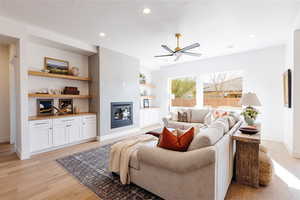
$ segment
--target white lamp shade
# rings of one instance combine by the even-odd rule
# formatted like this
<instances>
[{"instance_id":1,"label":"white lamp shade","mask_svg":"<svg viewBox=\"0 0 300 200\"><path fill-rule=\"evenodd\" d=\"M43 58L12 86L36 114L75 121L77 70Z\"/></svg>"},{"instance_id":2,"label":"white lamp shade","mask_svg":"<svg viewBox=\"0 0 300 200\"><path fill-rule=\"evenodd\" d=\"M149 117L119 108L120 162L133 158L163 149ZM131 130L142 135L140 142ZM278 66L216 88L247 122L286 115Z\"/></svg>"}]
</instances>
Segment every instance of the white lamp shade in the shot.
<instances>
[{"instance_id":1,"label":"white lamp shade","mask_svg":"<svg viewBox=\"0 0 300 200\"><path fill-rule=\"evenodd\" d=\"M241 99L240 100L239 104L245 106L261 106L261 104L256 94L254 93L249 93L251 92L243 94Z\"/></svg>"}]
</instances>

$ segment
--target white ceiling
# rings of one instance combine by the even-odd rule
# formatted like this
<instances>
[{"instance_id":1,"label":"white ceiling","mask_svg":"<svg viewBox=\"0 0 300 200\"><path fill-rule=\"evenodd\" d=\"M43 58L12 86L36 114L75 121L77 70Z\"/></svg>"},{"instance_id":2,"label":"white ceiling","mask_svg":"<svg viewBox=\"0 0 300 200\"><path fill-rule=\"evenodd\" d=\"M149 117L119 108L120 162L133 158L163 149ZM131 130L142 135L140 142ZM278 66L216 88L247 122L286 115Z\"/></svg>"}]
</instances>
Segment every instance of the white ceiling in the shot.
<instances>
[{"instance_id":1,"label":"white ceiling","mask_svg":"<svg viewBox=\"0 0 300 200\"><path fill-rule=\"evenodd\" d=\"M90 43L99 45L131 55L140 59L143 65L152 68L175 63L171 60L166 60L152 57L158 54L167 53L159 45L166 44L175 49L175 42L174 33L179 32L183 34L182 47L198 41L202 46L193 52L202 52L204 58L244 51L283 43L287 39L288 32L296 17L299 6L298 0L176 0L78 0L0 0L0 15L49 29ZM141 10L145 7L149 7L153 12L149 15L143 15ZM187 61L195 58L186 56L180 61ZM98 37L100 32L105 32L107 36L103 38ZM252 34L256 35L255 39L248 36ZM228 48L231 44L235 48Z\"/></svg>"}]
</instances>

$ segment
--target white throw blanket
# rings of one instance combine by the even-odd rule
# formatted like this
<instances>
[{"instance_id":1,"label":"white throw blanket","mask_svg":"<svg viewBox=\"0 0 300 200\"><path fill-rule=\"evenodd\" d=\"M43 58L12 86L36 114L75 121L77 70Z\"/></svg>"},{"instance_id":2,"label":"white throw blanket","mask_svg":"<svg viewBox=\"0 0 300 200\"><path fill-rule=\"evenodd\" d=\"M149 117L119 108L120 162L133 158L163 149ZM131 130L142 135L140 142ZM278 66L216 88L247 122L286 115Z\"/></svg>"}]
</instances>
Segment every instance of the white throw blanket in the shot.
<instances>
[{"instance_id":1,"label":"white throw blanket","mask_svg":"<svg viewBox=\"0 0 300 200\"><path fill-rule=\"evenodd\" d=\"M115 144L111 146L109 165L109 170L112 172L119 173L120 177L120 180L122 184L128 184L130 183L130 179L129 168L130 157L138 148L141 144L149 141L156 140L157 140L157 138L151 135L143 135L130 139L124 140Z\"/></svg>"}]
</instances>

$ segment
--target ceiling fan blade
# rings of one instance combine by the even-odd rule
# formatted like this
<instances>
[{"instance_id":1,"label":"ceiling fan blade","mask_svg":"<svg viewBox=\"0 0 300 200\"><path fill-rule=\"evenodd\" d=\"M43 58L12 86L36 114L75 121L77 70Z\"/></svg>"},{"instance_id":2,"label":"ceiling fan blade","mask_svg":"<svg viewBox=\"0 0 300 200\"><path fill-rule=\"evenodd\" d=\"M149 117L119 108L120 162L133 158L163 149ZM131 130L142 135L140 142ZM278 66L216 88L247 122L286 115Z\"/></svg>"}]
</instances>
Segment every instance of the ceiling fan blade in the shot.
<instances>
[{"instance_id":1,"label":"ceiling fan blade","mask_svg":"<svg viewBox=\"0 0 300 200\"><path fill-rule=\"evenodd\" d=\"M166 55L158 55L153 57L164 57L173 56L175 54L168 54Z\"/></svg>"},{"instance_id":2,"label":"ceiling fan blade","mask_svg":"<svg viewBox=\"0 0 300 200\"><path fill-rule=\"evenodd\" d=\"M169 47L165 45L162 45L160 46L169 52L172 53L174 53L174 51L169 48Z\"/></svg>"},{"instance_id":3,"label":"ceiling fan blade","mask_svg":"<svg viewBox=\"0 0 300 200\"><path fill-rule=\"evenodd\" d=\"M200 44L199 43L195 43L195 44L190 45L186 47L185 47L182 49L178 51L175 52L181 52L189 50L200 46Z\"/></svg>"},{"instance_id":4,"label":"ceiling fan blade","mask_svg":"<svg viewBox=\"0 0 300 200\"><path fill-rule=\"evenodd\" d=\"M177 56L174 61L175 61L175 62L179 60L182 55L183 54L181 54L177 55Z\"/></svg>"},{"instance_id":5,"label":"ceiling fan blade","mask_svg":"<svg viewBox=\"0 0 300 200\"><path fill-rule=\"evenodd\" d=\"M184 51L180 53L182 53L186 54L186 55L199 57L203 55L198 53L186 52Z\"/></svg>"}]
</instances>

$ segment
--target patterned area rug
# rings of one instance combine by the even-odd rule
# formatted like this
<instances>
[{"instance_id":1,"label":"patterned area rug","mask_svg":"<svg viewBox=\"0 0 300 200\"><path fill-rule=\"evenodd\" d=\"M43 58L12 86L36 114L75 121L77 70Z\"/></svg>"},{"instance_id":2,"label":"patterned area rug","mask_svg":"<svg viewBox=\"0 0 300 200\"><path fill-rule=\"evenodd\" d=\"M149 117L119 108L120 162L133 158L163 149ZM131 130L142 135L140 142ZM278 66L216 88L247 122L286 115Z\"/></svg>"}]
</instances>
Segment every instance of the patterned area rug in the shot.
<instances>
[{"instance_id":1,"label":"patterned area rug","mask_svg":"<svg viewBox=\"0 0 300 200\"><path fill-rule=\"evenodd\" d=\"M89 188L99 196L103 200L160 200L162 199L153 194L133 184L127 185L122 185L119 179L119 176L112 173L108 171L110 144L102 147L93 149L87 151L74 154L63 158L57 159L57 162L62 165L65 169L79 180L83 184Z\"/></svg>"}]
</instances>

